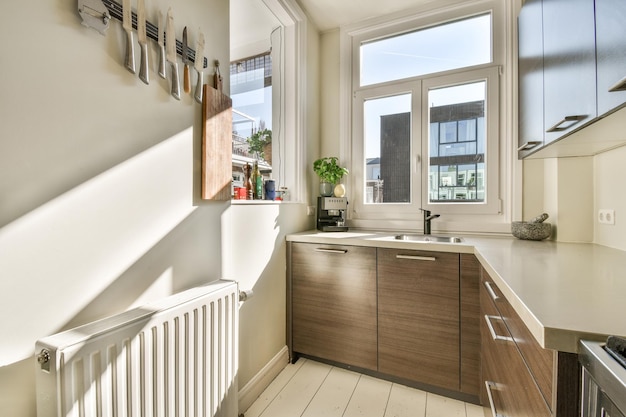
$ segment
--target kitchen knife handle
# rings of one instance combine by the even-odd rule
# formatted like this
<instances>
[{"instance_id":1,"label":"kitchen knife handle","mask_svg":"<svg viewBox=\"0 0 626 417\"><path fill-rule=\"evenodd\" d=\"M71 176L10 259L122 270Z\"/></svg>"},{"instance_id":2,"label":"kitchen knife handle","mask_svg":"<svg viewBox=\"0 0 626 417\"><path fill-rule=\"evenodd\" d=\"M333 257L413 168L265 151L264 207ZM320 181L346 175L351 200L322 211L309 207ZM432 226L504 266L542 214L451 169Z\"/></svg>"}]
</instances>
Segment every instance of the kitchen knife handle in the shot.
<instances>
[{"instance_id":1,"label":"kitchen knife handle","mask_svg":"<svg viewBox=\"0 0 626 417\"><path fill-rule=\"evenodd\" d=\"M197 71L197 81L194 95L195 99L198 103L202 103L203 87L203 72L201 71Z\"/></svg>"},{"instance_id":2,"label":"kitchen knife handle","mask_svg":"<svg viewBox=\"0 0 626 417\"><path fill-rule=\"evenodd\" d=\"M166 58L165 49L164 45L159 45L159 60L158 73L161 78L165 79L167 78L166 71Z\"/></svg>"},{"instance_id":3,"label":"kitchen knife handle","mask_svg":"<svg viewBox=\"0 0 626 417\"><path fill-rule=\"evenodd\" d=\"M191 89L190 78L190 74L189 65L185 64L184 65L183 71L184 75L183 86L185 94L186 93L190 93Z\"/></svg>"},{"instance_id":4,"label":"kitchen knife handle","mask_svg":"<svg viewBox=\"0 0 626 417\"><path fill-rule=\"evenodd\" d=\"M172 96L176 98L178 100L180 100L181 95L180 94L180 85L177 62L171 62L170 65L171 66L172 78L171 92Z\"/></svg>"},{"instance_id":5,"label":"kitchen knife handle","mask_svg":"<svg viewBox=\"0 0 626 417\"><path fill-rule=\"evenodd\" d=\"M135 64L134 49L133 34L131 30L126 30L127 37L127 41L125 61L125 66L130 72L134 74L136 73Z\"/></svg>"},{"instance_id":6,"label":"kitchen knife handle","mask_svg":"<svg viewBox=\"0 0 626 417\"><path fill-rule=\"evenodd\" d=\"M141 52L139 77L145 84L149 84L149 80L148 59L148 51L147 44L142 43L140 46Z\"/></svg>"}]
</instances>

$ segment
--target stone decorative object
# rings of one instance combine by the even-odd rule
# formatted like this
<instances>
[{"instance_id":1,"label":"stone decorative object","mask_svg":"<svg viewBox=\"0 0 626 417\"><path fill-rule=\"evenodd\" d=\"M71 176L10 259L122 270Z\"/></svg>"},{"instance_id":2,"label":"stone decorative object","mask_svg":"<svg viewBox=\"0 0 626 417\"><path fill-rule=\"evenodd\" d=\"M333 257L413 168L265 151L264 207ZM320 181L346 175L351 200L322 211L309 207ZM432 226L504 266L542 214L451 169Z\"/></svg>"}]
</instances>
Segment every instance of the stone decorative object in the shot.
<instances>
[{"instance_id":1,"label":"stone decorative object","mask_svg":"<svg viewBox=\"0 0 626 417\"><path fill-rule=\"evenodd\" d=\"M545 239L549 237L551 233L551 223L537 222L532 223L530 222L517 221L512 223L512 233L516 238L526 240L537 240L537 241Z\"/></svg>"}]
</instances>

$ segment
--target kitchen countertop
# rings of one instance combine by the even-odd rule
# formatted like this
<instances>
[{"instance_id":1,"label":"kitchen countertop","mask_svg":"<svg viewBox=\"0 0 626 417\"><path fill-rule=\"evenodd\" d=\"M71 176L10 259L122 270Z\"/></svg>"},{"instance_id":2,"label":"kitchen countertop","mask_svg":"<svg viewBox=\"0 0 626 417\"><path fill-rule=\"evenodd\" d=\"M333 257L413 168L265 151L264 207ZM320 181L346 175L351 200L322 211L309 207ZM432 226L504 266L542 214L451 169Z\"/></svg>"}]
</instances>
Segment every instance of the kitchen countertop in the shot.
<instances>
[{"instance_id":1,"label":"kitchen countertop","mask_svg":"<svg viewBox=\"0 0 626 417\"><path fill-rule=\"evenodd\" d=\"M626 320L624 314L626 303L626 252L594 244L520 240L510 237L490 237L458 235L465 240L461 243L446 243L401 241L394 238L397 233L356 231L340 232L320 232L315 230L286 236L288 241L311 243L415 249L474 254L521 318L542 347L567 352L578 353L578 339L605 340L607 335L617 335L626 336Z\"/></svg>"}]
</instances>

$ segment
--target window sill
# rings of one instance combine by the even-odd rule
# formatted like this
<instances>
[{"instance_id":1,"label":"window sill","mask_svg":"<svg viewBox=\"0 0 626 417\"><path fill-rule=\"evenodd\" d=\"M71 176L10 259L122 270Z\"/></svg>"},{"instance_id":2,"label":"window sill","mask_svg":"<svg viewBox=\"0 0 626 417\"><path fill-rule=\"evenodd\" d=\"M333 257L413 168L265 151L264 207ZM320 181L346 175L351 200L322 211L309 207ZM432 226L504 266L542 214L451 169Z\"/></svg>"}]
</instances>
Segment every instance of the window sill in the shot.
<instances>
[{"instance_id":1,"label":"window sill","mask_svg":"<svg viewBox=\"0 0 626 417\"><path fill-rule=\"evenodd\" d=\"M231 205L272 205L285 204L296 203L292 201L272 200L241 200L233 199L229 201L231 201Z\"/></svg>"}]
</instances>

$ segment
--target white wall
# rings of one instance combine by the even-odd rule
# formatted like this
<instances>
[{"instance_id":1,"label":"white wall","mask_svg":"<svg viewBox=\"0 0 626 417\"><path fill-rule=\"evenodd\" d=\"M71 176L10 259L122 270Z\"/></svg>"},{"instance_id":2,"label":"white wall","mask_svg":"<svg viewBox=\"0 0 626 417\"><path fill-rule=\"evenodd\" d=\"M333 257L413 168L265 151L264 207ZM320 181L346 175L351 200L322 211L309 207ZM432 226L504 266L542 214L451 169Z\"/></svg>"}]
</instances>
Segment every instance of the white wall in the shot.
<instances>
[{"instance_id":1,"label":"white wall","mask_svg":"<svg viewBox=\"0 0 626 417\"><path fill-rule=\"evenodd\" d=\"M594 225L594 242L607 246L616 248L622 250L626 250L626 196L623 179L624 163L626 160L626 147L623 147L598 155L594 157L594 214L593 219ZM599 209L615 209L615 225L611 225L599 224L595 215Z\"/></svg>"},{"instance_id":2,"label":"white wall","mask_svg":"<svg viewBox=\"0 0 626 417\"><path fill-rule=\"evenodd\" d=\"M301 205L233 207L228 203L206 203L199 199L201 139L201 108L186 94L180 102L169 96L169 83L156 75L155 44L151 42L151 83L147 86L123 67L124 34L118 21L113 20L106 37L80 24L76 0L48 2L10 2L1 13L0 46L4 56L0 90L0 258L0 416L36 416L34 343L40 337L112 314L184 289L223 277L240 279L243 287L252 286L258 293L242 310L242 329L256 329L241 336L241 357L262 359L241 361L240 386L260 369L262 360L284 343L284 234L306 228L310 220ZM192 46L198 26L204 30L208 61L229 62L228 0L192 0L169 3L163 0L148 0L148 19L156 23L156 11L172 6L179 39L184 25L189 27ZM254 256L247 256L249 270L240 271L234 267L247 248L264 248ZM238 229L254 219L259 223L247 230Z\"/></svg>"}]
</instances>

